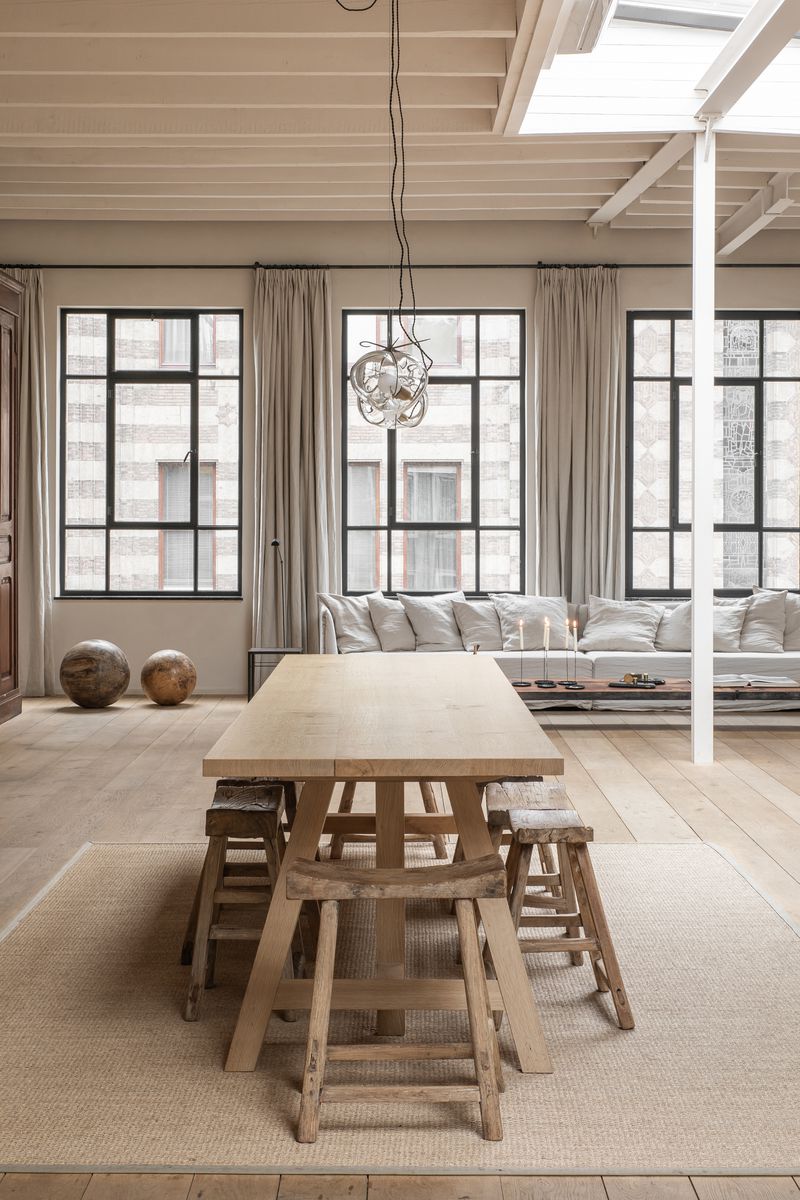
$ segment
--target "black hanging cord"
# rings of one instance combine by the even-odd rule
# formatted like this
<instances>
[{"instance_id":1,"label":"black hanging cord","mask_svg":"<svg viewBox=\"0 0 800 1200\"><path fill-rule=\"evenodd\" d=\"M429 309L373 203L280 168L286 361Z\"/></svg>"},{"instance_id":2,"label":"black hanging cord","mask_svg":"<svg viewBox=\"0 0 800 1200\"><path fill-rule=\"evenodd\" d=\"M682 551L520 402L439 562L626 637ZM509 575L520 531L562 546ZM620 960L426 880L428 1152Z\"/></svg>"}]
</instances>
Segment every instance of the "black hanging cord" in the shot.
<instances>
[{"instance_id":1,"label":"black hanging cord","mask_svg":"<svg viewBox=\"0 0 800 1200\"><path fill-rule=\"evenodd\" d=\"M374 7L378 0L370 0L370 2L361 7L351 7L343 2L343 0L336 0L336 2L343 10L350 12L365 12Z\"/></svg>"}]
</instances>

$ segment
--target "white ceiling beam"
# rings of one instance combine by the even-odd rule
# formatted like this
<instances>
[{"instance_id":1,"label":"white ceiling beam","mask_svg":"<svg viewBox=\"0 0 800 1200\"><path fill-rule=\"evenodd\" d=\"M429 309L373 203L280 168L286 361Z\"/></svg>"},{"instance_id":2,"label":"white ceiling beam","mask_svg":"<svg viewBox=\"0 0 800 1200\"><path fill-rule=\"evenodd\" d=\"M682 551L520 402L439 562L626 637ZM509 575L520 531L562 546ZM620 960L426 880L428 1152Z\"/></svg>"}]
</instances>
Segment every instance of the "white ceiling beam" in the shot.
<instances>
[{"instance_id":1,"label":"white ceiling beam","mask_svg":"<svg viewBox=\"0 0 800 1200\"><path fill-rule=\"evenodd\" d=\"M0 107L37 109L49 107L110 109L138 107L274 109L287 108L319 111L341 108L387 110L388 86L385 79L337 76L304 78L299 76L258 78L250 76L178 77L123 76L110 79L101 76L55 75L44 76L0 75ZM423 77L404 89L403 106L406 112L419 108L495 109L497 97L496 82L490 78L467 79Z\"/></svg>"},{"instance_id":2,"label":"white ceiling beam","mask_svg":"<svg viewBox=\"0 0 800 1200\"><path fill-rule=\"evenodd\" d=\"M159 209L168 216L184 211L247 211L255 213L271 213L276 210L315 211L322 219L327 211L378 212L388 219L390 212L388 196L368 197L262 197L126 196L27 196L23 206L19 197L0 195L0 214L9 208L29 207L31 212L56 208L60 210L140 210ZM456 196L430 196L408 199L406 208L409 215L425 211L444 211L451 212L493 209L497 215L506 210L531 211L545 211L565 214L571 210L587 215L598 201L598 196L580 196L560 197L556 207L552 197L518 196L472 196L460 194Z\"/></svg>"},{"instance_id":3,"label":"white ceiling beam","mask_svg":"<svg viewBox=\"0 0 800 1200\"><path fill-rule=\"evenodd\" d=\"M230 74L259 76L374 76L386 80L389 69L389 44L383 39L338 41L334 53L329 37L300 37L296 43L286 39L265 40L238 37L188 38L177 55L173 39L137 38L59 38L39 36L0 39L0 74L66 74L112 76L137 75L210 76ZM459 76L503 78L506 70L505 44L501 39L454 38L444 54L439 39L418 39L411 50L401 57L401 77L430 76L438 78Z\"/></svg>"},{"instance_id":4,"label":"white ceiling beam","mask_svg":"<svg viewBox=\"0 0 800 1200\"><path fill-rule=\"evenodd\" d=\"M559 13L570 8L574 0L520 0L518 7L518 31L515 39L508 49L508 68L499 99L493 130L497 134L508 136L518 134L533 93L538 76L559 23Z\"/></svg>"},{"instance_id":5,"label":"white ceiling beam","mask_svg":"<svg viewBox=\"0 0 800 1200\"><path fill-rule=\"evenodd\" d=\"M717 232L717 255L724 256L731 254L757 233L768 226L775 218L788 210L795 202L790 193L791 172L786 171L779 173L772 177L767 185L763 188L720 226Z\"/></svg>"},{"instance_id":6,"label":"white ceiling beam","mask_svg":"<svg viewBox=\"0 0 800 1200\"><path fill-rule=\"evenodd\" d=\"M193 0L161 0L157 3L143 3L139 0L24 0L4 0L0 8L0 36L35 36L45 31L48 37L170 37L183 39L201 37L325 38L348 39L390 37L386 5L377 5L366 11L349 13L330 0L292 0L288 3L246 0ZM513 0L403 0L401 34L406 38L513 38L516 34Z\"/></svg>"},{"instance_id":7,"label":"white ceiling beam","mask_svg":"<svg viewBox=\"0 0 800 1200\"><path fill-rule=\"evenodd\" d=\"M106 210L85 209L65 212L57 208L37 211L19 208L3 210L2 219L9 221L41 220L50 222L71 221L153 221L176 220L209 223L219 221L252 221L265 219L265 214L248 211L239 212L204 210L179 212L166 214L159 209L143 210L112 209ZM447 221L484 222L509 221L574 223L576 227L585 220L586 213L579 211L563 213L559 209L506 211L500 216L494 208L459 211L420 211L411 218L416 221ZM291 224L301 221L316 223L334 221L386 221L386 214L378 211L370 212L309 210L305 211L289 208L269 212L268 219L272 222L283 222ZM424 269L421 264L415 263L415 270Z\"/></svg>"},{"instance_id":8,"label":"white ceiling beam","mask_svg":"<svg viewBox=\"0 0 800 1200\"><path fill-rule=\"evenodd\" d=\"M0 194L5 197L71 197L76 196L106 198L126 197L225 198L252 198L267 203L275 199L347 198L370 199L386 202L388 177L386 172L383 179L369 182L351 178L338 183L327 180L307 182L275 181L264 183L216 181L199 183L190 181L166 182L160 180L144 182L26 182L0 181ZM425 183L412 180L407 183L406 198L409 203L419 198L448 197L457 203L459 199L478 196L503 198L510 197L526 197L533 203L545 197L551 205L554 197L567 202L574 197L582 197L584 206L616 190L617 181L590 180L568 180L523 181L472 180L467 182Z\"/></svg>"},{"instance_id":9,"label":"white ceiling beam","mask_svg":"<svg viewBox=\"0 0 800 1200\"><path fill-rule=\"evenodd\" d=\"M738 101L800 28L800 0L758 0L727 39L723 48L696 85L696 91L706 93L696 113L698 119L722 117Z\"/></svg>"},{"instance_id":10,"label":"white ceiling beam","mask_svg":"<svg viewBox=\"0 0 800 1200\"><path fill-rule=\"evenodd\" d=\"M693 141L692 135L688 133L677 133L663 146L606 202L590 217L588 223L592 226L600 226L609 224L678 162L691 148Z\"/></svg>"}]
</instances>

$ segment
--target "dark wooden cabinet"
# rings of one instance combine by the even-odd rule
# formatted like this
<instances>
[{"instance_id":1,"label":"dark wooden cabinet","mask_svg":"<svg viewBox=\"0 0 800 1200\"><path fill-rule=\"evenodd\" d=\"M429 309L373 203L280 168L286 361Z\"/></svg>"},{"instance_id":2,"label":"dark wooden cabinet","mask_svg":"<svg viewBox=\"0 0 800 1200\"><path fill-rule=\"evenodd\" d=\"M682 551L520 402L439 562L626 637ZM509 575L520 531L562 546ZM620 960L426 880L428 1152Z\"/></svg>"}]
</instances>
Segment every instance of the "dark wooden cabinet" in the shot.
<instances>
[{"instance_id":1,"label":"dark wooden cabinet","mask_svg":"<svg viewBox=\"0 0 800 1200\"><path fill-rule=\"evenodd\" d=\"M18 466L18 394L19 384L17 348L21 302L21 286L0 271L0 723L21 712L21 699L19 689L17 579L16 574L17 547L16 504Z\"/></svg>"}]
</instances>

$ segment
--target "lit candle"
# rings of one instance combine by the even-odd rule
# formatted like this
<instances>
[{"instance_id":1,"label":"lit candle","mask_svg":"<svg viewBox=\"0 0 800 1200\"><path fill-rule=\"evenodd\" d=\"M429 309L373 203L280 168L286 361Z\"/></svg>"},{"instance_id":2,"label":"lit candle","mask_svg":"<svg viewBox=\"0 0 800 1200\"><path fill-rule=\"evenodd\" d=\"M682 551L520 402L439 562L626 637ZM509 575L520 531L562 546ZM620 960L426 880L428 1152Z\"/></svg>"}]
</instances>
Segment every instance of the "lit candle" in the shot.
<instances>
[{"instance_id":1,"label":"lit candle","mask_svg":"<svg viewBox=\"0 0 800 1200\"><path fill-rule=\"evenodd\" d=\"M544 617L544 626L543 647L545 652L549 651L550 637L550 622L548 617Z\"/></svg>"},{"instance_id":2,"label":"lit candle","mask_svg":"<svg viewBox=\"0 0 800 1200\"><path fill-rule=\"evenodd\" d=\"M520 647L520 651L524 650L523 620L521 617L518 622L519 634Z\"/></svg>"},{"instance_id":3,"label":"lit candle","mask_svg":"<svg viewBox=\"0 0 800 1200\"><path fill-rule=\"evenodd\" d=\"M578 627L578 623L576 619L573 623L573 649L577 654L578 646L578 635L577 631Z\"/></svg>"}]
</instances>

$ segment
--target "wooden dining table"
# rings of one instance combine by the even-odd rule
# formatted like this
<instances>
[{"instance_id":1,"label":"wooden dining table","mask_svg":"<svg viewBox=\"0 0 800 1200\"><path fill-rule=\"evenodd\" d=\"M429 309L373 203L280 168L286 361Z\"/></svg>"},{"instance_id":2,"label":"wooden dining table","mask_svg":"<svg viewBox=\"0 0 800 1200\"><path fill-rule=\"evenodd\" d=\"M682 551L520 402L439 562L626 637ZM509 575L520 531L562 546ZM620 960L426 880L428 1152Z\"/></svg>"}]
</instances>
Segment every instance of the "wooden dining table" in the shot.
<instances>
[{"instance_id":1,"label":"wooden dining table","mask_svg":"<svg viewBox=\"0 0 800 1200\"><path fill-rule=\"evenodd\" d=\"M257 950L226 1063L227 1071L254 1071L273 1010L310 1009L312 981L282 978L300 911L300 902L286 897L285 876L295 858L314 858L324 832L341 832L349 815L360 831L375 831L377 866L403 867L407 827L404 784L426 780L444 783L453 813L417 815L413 828L419 832L457 831L467 860L493 852L482 806L482 783L512 777L563 774L564 761L493 659L476 655L359 653L343 655L304 655L284 659L203 760L204 776L269 777L303 782L287 848ZM466 1010L465 984L459 979L416 979L405 976L405 902L392 900L377 904L375 923L375 974L370 980L336 980L332 1007L376 1011L379 1034L402 1035L407 1008ZM522 1072L552 1070L534 996L506 902L500 898L477 901L495 977L488 983L492 1009L506 1014ZM368 782L376 785L373 816L328 814L337 782Z\"/></svg>"}]
</instances>

